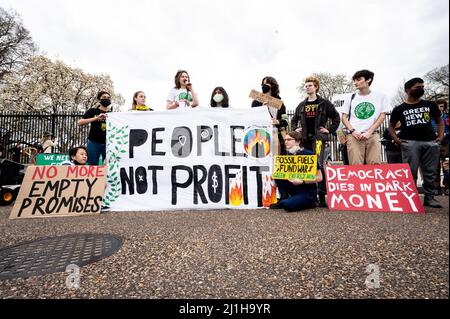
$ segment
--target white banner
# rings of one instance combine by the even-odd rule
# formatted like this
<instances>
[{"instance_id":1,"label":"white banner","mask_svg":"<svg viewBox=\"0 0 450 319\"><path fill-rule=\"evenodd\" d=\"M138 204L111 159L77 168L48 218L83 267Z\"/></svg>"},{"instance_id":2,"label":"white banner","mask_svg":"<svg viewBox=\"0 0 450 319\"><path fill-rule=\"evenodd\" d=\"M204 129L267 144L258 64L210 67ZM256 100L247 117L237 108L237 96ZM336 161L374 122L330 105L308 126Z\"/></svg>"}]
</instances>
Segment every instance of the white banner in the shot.
<instances>
[{"instance_id":1,"label":"white banner","mask_svg":"<svg viewBox=\"0 0 450 319\"><path fill-rule=\"evenodd\" d=\"M186 109L157 112L129 112L108 114L107 127L107 148L108 170L107 185L103 203L116 211L198 209L245 208L251 209L268 206L276 200L276 191L275 184L271 178L272 170L272 129L270 115L265 107L250 109Z\"/></svg>"}]
</instances>

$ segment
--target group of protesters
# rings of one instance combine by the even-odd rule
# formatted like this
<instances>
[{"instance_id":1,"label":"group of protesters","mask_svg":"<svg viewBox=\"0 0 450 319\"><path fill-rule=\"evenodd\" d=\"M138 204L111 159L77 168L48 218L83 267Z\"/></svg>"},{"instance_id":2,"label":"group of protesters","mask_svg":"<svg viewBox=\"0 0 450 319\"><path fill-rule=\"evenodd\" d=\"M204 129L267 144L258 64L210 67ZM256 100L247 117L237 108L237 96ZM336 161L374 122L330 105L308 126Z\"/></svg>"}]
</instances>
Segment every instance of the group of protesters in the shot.
<instances>
[{"instance_id":1,"label":"group of protesters","mask_svg":"<svg viewBox=\"0 0 450 319\"><path fill-rule=\"evenodd\" d=\"M280 196L276 203L270 206L274 209L282 208L289 211L297 211L308 208L327 207L325 182L323 169L327 159L325 146L331 133L338 136L344 156L344 164L355 165L370 165L381 164L381 154L382 140L385 145L389 163L409 163L415 183L417 183L419 169L423 180L424 206L438 208L443 207L435 197L441 184L440 171L444 170L444 185L448 185L448 118L445 113L448 102L441 100L436 102L423 99L425 83L421 78L412 78L403 85L406 95L405 101L391 110L390 103L386 95L371 89L375 74L368 70L360 70L355 73L352 78L356 90L342 107L341 113L338 112L332 102L320 96L320 80L314 77L307 77L303 83L307 96L296 108L293 118L289 123L285 105L278 107L256 101L252 102L251 107L267 107L278 142L274 153L282 155L318 155L316 181L288 180L276 180ZM76 150L86 155L88 165L98 165L100 157L105 161L106 155L106 122L107 114L111 109L111 94L105 91L97 93L98 106L88 110L79 121L79 125L91 124L86 148ZM167 100L167 109L192 108L199 106L198 96L192 85L187 71L179 70L174 77L175 86L170 90ZM228 94L223 87L215 87L211 95L210 107L229 108ZM261 87L262 93L281 100L279 85L275 78L269 76L262 79ZM139 91L133 95L131 111L153 111L146 103L145 92ZM380 127L388 113L391 113L388 129L381 138ZM75 150L71 150L71 165L78 163Z\"/></svg>"}]
</instances>

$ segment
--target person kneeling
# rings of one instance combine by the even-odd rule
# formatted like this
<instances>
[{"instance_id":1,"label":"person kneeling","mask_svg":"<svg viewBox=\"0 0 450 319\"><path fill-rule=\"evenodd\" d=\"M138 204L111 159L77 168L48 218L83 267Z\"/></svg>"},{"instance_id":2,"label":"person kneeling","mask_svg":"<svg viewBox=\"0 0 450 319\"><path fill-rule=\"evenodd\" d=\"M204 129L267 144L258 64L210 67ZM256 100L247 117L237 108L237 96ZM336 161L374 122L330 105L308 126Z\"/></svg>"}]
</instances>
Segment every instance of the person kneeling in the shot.
<instances>
[{"instance_id":1,"label":"person kneeling","mask_svg":"<svg viewBox=\"0 0 450 319\"><path fill-rule=\"evenodd\" d=\"M276 183L281 196L277 203L270 206L271 209L280 209L282 208L290 212L311 208L317 208L317 182L321 182L323 178L318 162L316 177L315 181L306 181L297 179L289 180L276 180ZM292 156L301 155L314 155L314 153L301 147L301 133L297 132L289 132L284 138L287 154Z\"/></svg>"},{"instance_id":2,"label":"person kneeling","mask_svg":"<svg viewBox=\"0 0 450 319\"><path fill-rule=\"evenodd\" d=\"M78 165L85 165L88 159L87 149L83 146L80 146L72 148L69 151L69 157L70 159L63 162L59 165L69 165L73 166Z\"/></svg>"}]
</instances>

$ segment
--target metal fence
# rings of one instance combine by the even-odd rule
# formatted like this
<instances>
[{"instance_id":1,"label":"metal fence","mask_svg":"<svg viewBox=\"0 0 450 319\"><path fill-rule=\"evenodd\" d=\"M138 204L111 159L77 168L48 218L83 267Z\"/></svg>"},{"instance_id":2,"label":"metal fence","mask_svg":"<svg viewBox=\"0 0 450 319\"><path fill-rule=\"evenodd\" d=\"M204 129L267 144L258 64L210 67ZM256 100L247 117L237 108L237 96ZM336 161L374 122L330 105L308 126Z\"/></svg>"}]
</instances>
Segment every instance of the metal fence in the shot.
<instances>
[{"instance_id":1,"label":"metal fence","mask_svg":"<svg viewBox=\"0 0 450 319\"><path fill-rule=\"evenodd\" d=\"M11 159L15 156L19 156L20 163L29 163L31 159L24 150L30 147L36 147L40 142L44 132L51 132L55 138L57 146L55 152L60 153L66 153L73 146L85 145L89 129L89 125L83 126L79 126L77 122L82 116L84 112L60 112L56 113L36 112L20 112L4 111L0 113L0 144L2 157Z\"/></svg>"},{"instance_id":2,"label":"metal fence","mask_svg":"<svg viewBox=\"0 0 450 319\"><path fill-rule=\"evenodd\" d=\"M89 129L89 125L79 126L77 123L84 113L82 112L60 112L56 113L36 112L16 112L4 111L0 113L0 147L1 157L12 159L15 147L18 143L21 150L27 147L36 147L39 143L44 132L50 132L54 135L57 146L56 152L61 153L66 153L72 147L86 144ZM331 157L333 161L342 161L336 136L330 134L328 143L330 148ZM20 152L20 163L29 163L31 158L22 152ZM380 134L382 134L388 122L389 114L380 128ZM290 120L294 114L294 110L290 110L286 112ZM384 148L382 148L382 162L386 159Z\"/></svg>"},{"instance_id":3,"label":"metal fence","mask_svg":"<svg viewBox=\"0 0 450 319\"><path fill-rule=\"evenodd\" d=\"M342 157L339 151L339 144L337 140L337 136L333 135L334 134L329 134L328 139L329 139L328 143L330 150L331 157L332 161L336 161L338 162L342 161ZM378 129L381 139L383 135L383 133L388 126L389 124L390 114L387 114L385 119L384 121ZM387 162L385 151L384 147L381 147L381 161L383 162ZM287 114L289 117L289 121L291 121L295 111L293 110L289 110L288 109Z\"/></svg>"}]
</instances>

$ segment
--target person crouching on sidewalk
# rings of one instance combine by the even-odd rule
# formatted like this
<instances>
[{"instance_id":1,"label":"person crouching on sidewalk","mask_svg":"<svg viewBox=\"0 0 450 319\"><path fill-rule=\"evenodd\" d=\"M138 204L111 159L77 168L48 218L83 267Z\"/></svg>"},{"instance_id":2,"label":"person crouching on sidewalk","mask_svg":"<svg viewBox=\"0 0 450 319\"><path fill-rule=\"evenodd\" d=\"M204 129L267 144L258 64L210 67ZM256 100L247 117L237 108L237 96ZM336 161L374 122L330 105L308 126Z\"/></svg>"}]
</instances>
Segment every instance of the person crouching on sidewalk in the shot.
<instances>
[{"instance_id":1,"label":"person crouching on sidewalk","mask_svg":"<svg viewBox=\"0 0 450 319\"><path fill-rule=\"evenodd\" d=\"M290 212L298 211L310 208L317 208L317 183L322 181L323 177L319 163L318 162L317 167L316 179L313 181L306 181L297 179L289 180L276 180L276 181L281 197L277 203L270 206L271 209L280 209L282 208ZM301 147L301 132L293 132L289 132L284 138L287 154L292 156L299 155L314 155L314 153Z\"/></svg>"}]
</instances>

